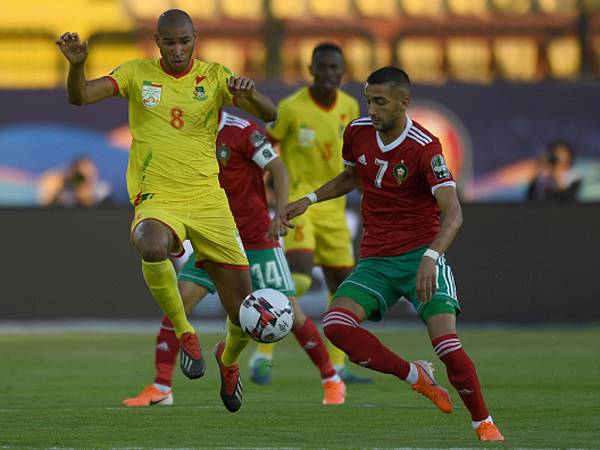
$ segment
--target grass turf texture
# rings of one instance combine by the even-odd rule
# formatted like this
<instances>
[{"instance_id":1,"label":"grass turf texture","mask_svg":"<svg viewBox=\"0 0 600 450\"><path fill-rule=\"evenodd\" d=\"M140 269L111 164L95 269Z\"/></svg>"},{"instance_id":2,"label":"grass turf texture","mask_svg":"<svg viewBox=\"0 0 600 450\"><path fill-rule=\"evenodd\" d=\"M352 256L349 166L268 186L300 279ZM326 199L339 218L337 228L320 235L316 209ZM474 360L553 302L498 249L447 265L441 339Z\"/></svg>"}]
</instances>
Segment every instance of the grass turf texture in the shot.
<instances>
[{"instance_id":1,"label":"grass turf texture","mask_svg":"<svg viewBox=\"0 0 600 450\"><path fill-rule=\"evenodd\" d=\"M456 409L450 416L439 413L427 400L393 377L369 372L375 379L374 385L349 385L347 403L342 406L322 406L318 373L291 336L276 347L272 386L255 386L250 382L247 362L253 343L245 350L242 361L245 392L243 408L235 415L225 411L218 395L217 367L210 350L221 334L200 335L208 368L204 378L192 381L185 379L176 367L174 392L175 405L171 407L125 408L120 400L138 392L153 380L154 335L144 334L0 334L0 448L145 448L282 447L319 448L412 447L481 447L470 427L470 419L456 392L450 388L443 366L434 356L424 330L379 334L383 341L408 359L430 359L436 363L438 381L451 390ZM461 334L464 345L477 365L489 406L507 442L487 445L499 448L558 447L596 448L600 446L600 360L598 356L599 328L569 329L551 329L464 330ZM368 371L354 366L362 375Z\"/></svg>"}]
</instances>

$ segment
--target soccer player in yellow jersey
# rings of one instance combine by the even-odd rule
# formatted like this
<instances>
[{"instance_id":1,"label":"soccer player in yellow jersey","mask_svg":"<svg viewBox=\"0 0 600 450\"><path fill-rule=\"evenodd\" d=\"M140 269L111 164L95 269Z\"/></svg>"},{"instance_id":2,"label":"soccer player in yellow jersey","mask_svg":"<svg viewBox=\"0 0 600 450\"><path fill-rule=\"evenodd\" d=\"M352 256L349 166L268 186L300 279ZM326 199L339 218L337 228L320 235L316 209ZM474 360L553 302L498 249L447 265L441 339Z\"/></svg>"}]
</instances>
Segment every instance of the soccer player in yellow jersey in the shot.
<instances>
[{"instance_id":1,"label":"soccer player in yellow jersey","mask_svg":"<svg viewBox=\"0 0 600 450\"><path fill-rule=\"evenodd\" d=\"M281 156L290 176L290 200L300 199L345 169L341 154L343 131L348 123L359 116L359 106L355 99L339 89L344 70L344 59L341 47L330 43L322 43L314 48L309 70L314 80L312 86L302 88L280 102L277 121L269 125L267 130L273 141L279 141ZM297 293L300 298L311 286L313 264L321 265L329 291L333 293L354 267L351 237L345 217L345 198L341 197L332 201L318 204L306 214L296 219L294 229L284 238L286 251ZM260 384L269 384L273 344L261 344L252 358L252 380ZM350 373L345 368L345 354L329 344L331 360L345 382L371 382Z\"/></svg>"},{"instance_id":2,"label":"soccer player in yellow jersey","mask_svg":"<svg viewBox=\"0 0 600 450\"><path fill-rule=\"evenodd\" d=\"M191 379L204 375L205 364L195 330L187 319L177 284L176 272L168 256L183 253L182 243L187 237L193 245L196 257L213 280L228 316L228 331L225 343L219 343L214 351L221 373L221 397L227 409L233 412L241 407L242 387L239 375L238 356L249 340L239 326L238 313L241 302L251 291L248 262L224 192L219 185L215 143L218 130L218 113L221 107L234 104L264 121L273 121L277 115L275 106L269 99L257 91L253 80L235 76L221 64L205 62L192 58L197 37L188 13L174 9L165 12L159 17L155 39L161 54L161 59L128 61L117 68L108 76L89 81L84 76L84 64L88 54L87 43L81 41L77 33L64 33L56 43L70 64L67 85L70 102L79 105L89 104L116 95L128 99L130 126L133 138L127 174L128 192L135 209L130 238L142 257L143 276L154 297L173 325L181 346L180 363L183 373Z\"/></svg>"}]
</instances>

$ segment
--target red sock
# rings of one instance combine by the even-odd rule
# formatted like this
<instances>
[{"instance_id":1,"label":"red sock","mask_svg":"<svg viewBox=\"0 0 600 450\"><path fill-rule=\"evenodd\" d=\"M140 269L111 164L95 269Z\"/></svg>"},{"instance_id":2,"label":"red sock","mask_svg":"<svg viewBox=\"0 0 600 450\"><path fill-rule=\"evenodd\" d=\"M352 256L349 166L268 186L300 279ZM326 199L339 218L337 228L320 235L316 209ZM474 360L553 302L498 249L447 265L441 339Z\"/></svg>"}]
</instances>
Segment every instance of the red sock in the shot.
<instances>
[{"instance_id":1,"label":"red sock","mask_svg":"<svg viewBox=\"0 0 600 450\"><path fill-rule=\"evenodd\" d=\"M323 325L325 334L334 345L344 351L352 362L379 372L394 375L403 380L407 378L410 368L410 363L401 358L386 347L371 333L363 328L359 327L359 319L351 311L341 308L330 309L325 315Z\"/></svg>"},{"instance_id":2,"label":"red sock","mask_svg":"<svg viewBox=\"0 0 600 450\"><path fill-rule=\"evenodd\" d=\"M456 334L449 334L436 338L431 342L437 355L446 365L449 381L458 392L463 402L469 411L473 421L480 421L486 419L489 415L481 390L480 384L475 367L472 361L462 348L461 342Z\"/></svg>"},{"instance_id":3,"label":"red sock","mask_svg":"<svg viewBox=\"0 0 600 450\"><path fill-rule=\"evenodd\" d=\"M313 362L318 368L323 379L329 378L336 375L336 371L332 364L326 347L313 321L307 318L304 324L299 328L294 330L294 336Z\"/></svg>"},{"instance_id":4,"label":"red sock","mask_svg":"<svg viewBox=\"0 0 600 450\"><path fill-rule=\"evenodd\" d=\"M160 330L156 338L155 361L155 366L156 372L155 383L168 386L172 386L172 376L179 350L179 342L176 337L174 328L171 322L165 314L161 320Z\"/></svg>"}]
</instances>

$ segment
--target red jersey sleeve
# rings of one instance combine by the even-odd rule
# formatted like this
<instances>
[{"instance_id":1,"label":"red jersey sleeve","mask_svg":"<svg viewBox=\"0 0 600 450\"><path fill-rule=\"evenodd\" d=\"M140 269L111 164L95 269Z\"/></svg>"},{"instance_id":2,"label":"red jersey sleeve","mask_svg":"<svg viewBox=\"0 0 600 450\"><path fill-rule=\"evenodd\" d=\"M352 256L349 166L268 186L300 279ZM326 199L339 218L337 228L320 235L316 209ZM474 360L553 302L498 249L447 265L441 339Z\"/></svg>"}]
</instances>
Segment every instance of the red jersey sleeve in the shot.
<instances>
[{"instance_id":1,"label":"red jersey sleeve","mask_svg":"<svg viewBox=\"0 0 600 450\"><path fill-rule=\"evenodd\" d=\"M455 181L450 171L443 155L442 148L440 143L437 139L424 147L421 157L421 169L431 189L433 195L438 188L446 186L456 187Z\"/></svg>"},{"instance_id":2,"label":"red jersey sleeve","mask_svg":"<svg viewBox=\"0 0 600 450\"><path fill-rule=\"evenodd\" d=\"M352 166L356 165L356 162L353 150L352 149L352 144L353 136L355 129L354 130L350 123L344 130L343 138L342 157L346 165L350 165Z\"/></svg>"}]
</instances>

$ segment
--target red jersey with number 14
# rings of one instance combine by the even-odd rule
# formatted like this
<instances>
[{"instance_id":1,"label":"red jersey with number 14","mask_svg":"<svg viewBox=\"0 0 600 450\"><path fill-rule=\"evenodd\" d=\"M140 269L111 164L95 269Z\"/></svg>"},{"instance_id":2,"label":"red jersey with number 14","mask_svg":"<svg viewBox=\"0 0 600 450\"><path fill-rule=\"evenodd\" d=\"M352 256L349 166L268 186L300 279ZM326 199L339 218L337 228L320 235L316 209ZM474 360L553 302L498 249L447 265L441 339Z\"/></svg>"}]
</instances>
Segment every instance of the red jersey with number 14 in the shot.
<instances>
[{"instance_id":1,"label":"red jersey with number 14","mask_svg":"<svg viewBox=\"0 0 600 450\"><path fill-rule=\"evenodd\" d=\"M440 210L433 195L436 189L443 186L456 186L453 178L445 162L439 140L420 125L407 117L406 128L398 138L389 144L384 144L369 117L364 117L351 122L345 130L343 149L343 157L346 163L355 167L359 175L363 189L361 208L364 230L359 257L397 256L431 243L439 230Z\"/></svg>"},{"instance_id":2,"label":"red jersey with number 14","mask_svg":"<svg viewBox=\"0 0 600 450\"><path fill-rule=\"evenodd\" d=\"M277 157L277 153L264 135L255 124L239 117L222 112L219 124L219 131L216 142L216 155L220 166L219 179L221 186L225 191L245 249L252 250L279 247L279 242L267 240L265 236L271 221L268 209L264 183L262 166Z\"/></svg>"}]
</instances>

